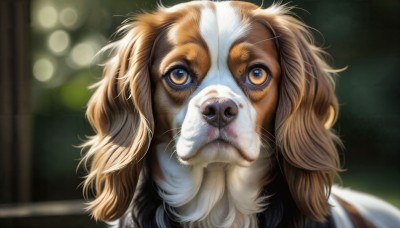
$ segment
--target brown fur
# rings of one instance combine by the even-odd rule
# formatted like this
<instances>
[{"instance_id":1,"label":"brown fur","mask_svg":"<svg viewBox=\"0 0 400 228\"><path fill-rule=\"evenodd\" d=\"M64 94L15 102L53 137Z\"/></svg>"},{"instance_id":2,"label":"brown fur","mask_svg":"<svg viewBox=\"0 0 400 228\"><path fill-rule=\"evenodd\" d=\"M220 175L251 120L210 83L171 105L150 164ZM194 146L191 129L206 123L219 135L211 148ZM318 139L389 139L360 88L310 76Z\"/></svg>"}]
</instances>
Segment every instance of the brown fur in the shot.
<instances>
[{"instance_id":1,"label":"brown fur","mask_svg":"<svg viewBox=\"0 0 400 228\"><path fill-rule=\"evenodd\" d=\"M269 138L270 138L274 131L273 126L276 109L277 107L279 84L281 73L280 64L279 66L277 49L273 42L274 38L270 31L262 24L256 21L251 24L248 35L232 46L228 58L228 64L231 71L239 84L243 81L243 76L247 67L260 62L265 62L271 71L271 76L272 78L268 86L262 90L247 90L246 93L252 101L253 105L257 112L256 129L259 133L263 130L262 134Z\"/></svg>"},{"instance_id":2,"label":"brown fur","mask_svg":"<svg viewBox=\"0 0 400 228\"><path fill-rule=\"evenodd\" d=\"M318 221L323 221L328 213L329 205L327 201L334 178L340 169L338 154L334 142L339 142L338 138L328 129L323 126L329 118L331 106L336 114L339 111L336 97L334 93L334 86L330 72L333 72L323 59L321 50L314 45L311 35L306 26L287 13L285 9L281 9L273 15L259 9L255 19L262 23L274 33L280 57L281 75L279 100L275 125L276 143L279 153L283 156L282 167L292 196L298 208L307 216Z\"/></svg>"}]
</instances>

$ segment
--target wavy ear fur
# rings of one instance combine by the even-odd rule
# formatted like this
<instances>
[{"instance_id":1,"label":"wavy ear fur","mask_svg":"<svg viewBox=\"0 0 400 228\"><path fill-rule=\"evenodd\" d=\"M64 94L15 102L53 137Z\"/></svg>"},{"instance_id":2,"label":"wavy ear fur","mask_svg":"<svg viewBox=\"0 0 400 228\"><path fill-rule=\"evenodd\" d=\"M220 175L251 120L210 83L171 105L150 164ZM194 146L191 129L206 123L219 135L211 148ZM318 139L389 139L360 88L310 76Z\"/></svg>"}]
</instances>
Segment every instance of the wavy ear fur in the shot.
<instances>
[{"instance_id":1,"label":"wavy ear fur","mask_svg":"<svg viewBox=\"0 0 400 228\"><path fill-rule=\"evenodd\" d=\"M276 118L276 143L279 156L283 157L281 164L292 197L301 213L317 221L323 221L330 210L327 200L333 180L340 168L338 155L335 144L340 142L336 136L331 132L330 127L335 121L338 110L337 98L334 93L334 84L331 73L335 73L323 59L321 50L315 46L311 34L305 25L293 17L289 15L289 10L283 6L273 6L265 10L260 10L259 20L271 30L276 39L276 43L280 56L281 74L279 101Z\"/></svg>"},{"instance_id":2,"label":"wavy ear fur","mask_svg":"<svg viewBox=\"0 0 400 228\"><path fill-rule=\"evenodd\" d=\"M153 44L164 23L157 15L144 14L131 21L127 22L120 30L123 38L106 46L101 52L111 52L111 58L104 64L103 79L95 85L97 89L89 101L87 111L87 116L97 135L90 138L83 146L87 151L81 162L85 167L89 167L89 172L84 183L84 190L87 196L88 190L94 190L95 198L89 205L88 209L92 212L93 217L98 220L111 220L121 217L125 212L131 203L145 156L150 144L154 127L151 99L151 85L149 71L149 63Z\"/></svg>"}]
</instances>

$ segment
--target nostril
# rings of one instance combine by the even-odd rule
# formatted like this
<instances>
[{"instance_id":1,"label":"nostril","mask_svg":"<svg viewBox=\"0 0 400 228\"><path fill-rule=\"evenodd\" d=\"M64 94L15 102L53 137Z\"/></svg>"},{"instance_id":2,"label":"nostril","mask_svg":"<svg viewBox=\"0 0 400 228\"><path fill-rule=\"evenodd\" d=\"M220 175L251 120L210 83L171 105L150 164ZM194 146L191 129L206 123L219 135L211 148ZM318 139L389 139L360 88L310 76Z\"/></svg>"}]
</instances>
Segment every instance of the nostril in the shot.
<instances>
[{"instance_id":1,"label":"nostril","mask_svg":"<svg viewBox=\"0 0 400 228\"><path fill-rule=\"evenodd\" d=\"M236 104L232 100L228 100L222 103L223 109L222 117L226 120L224 121L231 121L236 116L238 112L238 108Z\"/></svg>"},{"instance_id":2,"label":"nostril","mask_svg":"<svg viewBox=\"0 0 400 228\"><path fill-rule=\"evenodd\" d=\"M224 110L224 114L223 112L224 116L225 116L229 118L233 117L237 115L238 109L234 106L229 106Z\"/></svg>"},{"instance_id":3,"label":"nostril","mask_svg":"<svg viewBox=\"0 0 400 228\"><path fill-rule=\"evenodd\" d=\"M207 116L208 117L212 117L216 115L216 111L214 107L210 106L207 106L203 113L203 115Z\"/></svg>"},{"instance_id":4,"label":"nostril","mask_svg":"<svg viewBox=\"0 0 400 228\"><path fill-rule=\"evenodd\" d=\"M217 103L216 103L212 100L205 102L200 106L200 110L203 115L203 116L211 118L212 117L216 116L218 111L217 108Z\"/></svg>"},{"instance_id":5,"label":"nostril","mask_svg":"<svg viewBox=\"0 0 400 228\"><path fill-rule=\"evenodd\" d=\"M230 107L229 107L224 111L224 115L228 117L230 117L234 115L232 112L232 108Z\"/></svg>"}]
</instances>

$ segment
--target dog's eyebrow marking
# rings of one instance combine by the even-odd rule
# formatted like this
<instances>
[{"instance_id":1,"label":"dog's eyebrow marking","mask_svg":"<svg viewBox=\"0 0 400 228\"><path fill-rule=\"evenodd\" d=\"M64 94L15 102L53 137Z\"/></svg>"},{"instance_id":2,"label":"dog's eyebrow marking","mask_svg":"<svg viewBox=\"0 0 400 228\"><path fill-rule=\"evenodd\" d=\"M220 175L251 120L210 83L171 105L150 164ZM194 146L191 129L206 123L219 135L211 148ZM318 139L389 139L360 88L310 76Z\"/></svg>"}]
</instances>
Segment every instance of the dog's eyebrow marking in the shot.
<instances>
[{"instance_id":1,"label":"dog's eyebrow marking","mask_svg":"<svg viewBox=\"0 0 400 228\"><path fill-rule=\"evenodd\" d=\"M249 28L248 24L244 24L241 20L240 17L233 6L228 2L219 2L219 4L214 4L215 8L210 7L209 5L205 5L201 10L200 23L200 33L208 46L211 58L211 62L214 67L218 67L223 66L226 62L230 48L234 42L246 34Z\"/></svg>"},{"instance_id":2,"label":"dog's eyebrow marking","mask_svg":"<svg viewBox=\"0 0 400 228\"><path fill-rule=\"evenodd\" d=\"M216 90L212 90L208 91L208 92L203 95L206 96L213 93L216 93Z\"/></svg>"}]
</instances>

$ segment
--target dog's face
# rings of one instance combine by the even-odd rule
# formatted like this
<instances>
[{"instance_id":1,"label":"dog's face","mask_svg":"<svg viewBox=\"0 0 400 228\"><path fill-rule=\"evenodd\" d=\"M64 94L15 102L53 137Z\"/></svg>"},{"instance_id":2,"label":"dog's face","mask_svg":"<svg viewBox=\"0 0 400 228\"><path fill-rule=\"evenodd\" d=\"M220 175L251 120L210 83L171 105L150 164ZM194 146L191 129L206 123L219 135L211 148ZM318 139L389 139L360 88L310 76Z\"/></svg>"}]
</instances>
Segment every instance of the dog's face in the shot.
<instances>
[{"instance_id":1,"label":"dog's face","mask_svg":"<svg viewBox=\"0 0 400 228\"><path fill-rule=\"evenodd\" d=\"M229 226L221 218L229 218L230 224L240 221L247 226L257 224L255 214L263 210L266 203L261 193L274 181L285 184L272 189L286 189L290 193L287 200L293 202L300 214L322 221L328 212L327 196L339 164L334 142L336 138L330 129L337 112L337 104L330 69L323 59L320 49L316 47L306 26L290 15L288 9L276 5L263 9L250 3L194 1L140 15L122 27L122 38L108 45L105 49L111 51L111 58L105 63L103 79L89 102L87 115L97 134L84 145L89 148L82 162L91 162L91 170L85 182L85 188L96 187L96 198L91 204L94 217L100 219L114 219L123 215L131 203L141 171L148 170L160 190L159 195L181 221L216 221L216 225Z\"/></svg>"},{"instance_id":2,"label":"dog's face","mask_svg":"<svg viewBox=\"0 0 400 228\"><path fill-rule=\"evenodd\" d=\"M186 8L190 13L176 21L171 29L162 34L160 40L154 47L153 63L151 67L152 77L154 84L154 109L156 125L155 135L165 142L173 141L178 159L185 165L205 164L218 162L231 163L243 166L248 166L258 158L262 141L260 137L263 131L272 132L274 119L278 97L278 86L280 74L278 55L273 36L269 30L259 22L250 20L237 13L235 8L227 2L216 5L215 9L195 5L192 9Z\"/></svg>"}]
</instances>

